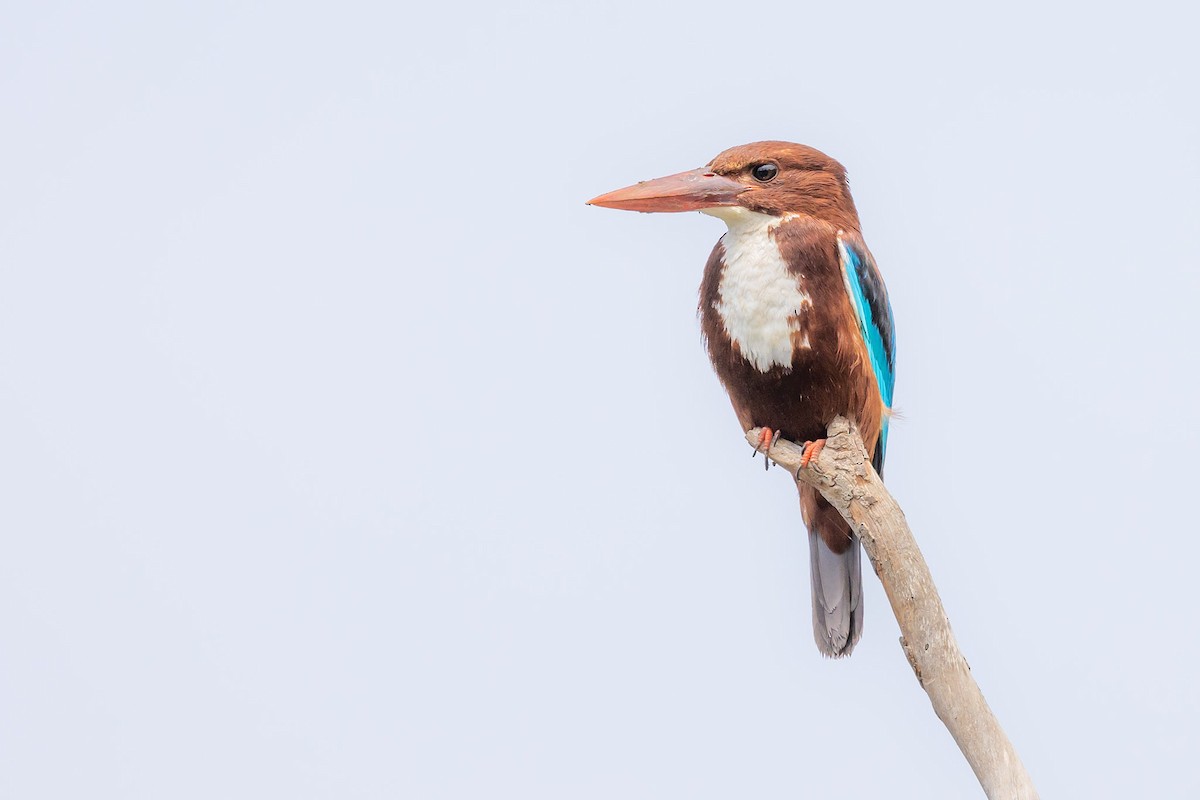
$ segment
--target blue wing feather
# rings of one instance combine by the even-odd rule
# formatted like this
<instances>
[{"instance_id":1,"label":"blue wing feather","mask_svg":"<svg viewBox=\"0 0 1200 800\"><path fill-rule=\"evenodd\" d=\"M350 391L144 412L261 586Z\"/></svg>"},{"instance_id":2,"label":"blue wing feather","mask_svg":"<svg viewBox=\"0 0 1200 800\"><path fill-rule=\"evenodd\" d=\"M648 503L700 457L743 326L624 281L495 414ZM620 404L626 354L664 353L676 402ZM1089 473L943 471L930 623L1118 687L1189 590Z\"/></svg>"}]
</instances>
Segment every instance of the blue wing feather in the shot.
<instances>
[{"instance_id":1,"label":"blue wing feather","mask_svg":"<svg viewBox=\"0 0 1200 800\"><path fill-rule=\"evenodd\" d=\"M876 449L876 469L881 473L886 445L889 412L891 408L894 384L895 334L890 303L884 283L871 255L863 244L839 232L838 241L839 257L845 282L878 385L885 410L882 421L879 443Z\"/></svg>"}]
</instances>

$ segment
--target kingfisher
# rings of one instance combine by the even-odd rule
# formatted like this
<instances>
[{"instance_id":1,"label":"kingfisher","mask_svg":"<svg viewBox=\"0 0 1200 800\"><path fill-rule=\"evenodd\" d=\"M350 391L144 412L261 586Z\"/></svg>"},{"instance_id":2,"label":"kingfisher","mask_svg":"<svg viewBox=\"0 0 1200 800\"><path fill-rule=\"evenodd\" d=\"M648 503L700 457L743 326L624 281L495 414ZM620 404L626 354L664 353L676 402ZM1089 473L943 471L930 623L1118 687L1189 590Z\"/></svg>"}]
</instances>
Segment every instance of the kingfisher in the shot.
<instances>
[{"instance_id":1,"label":"kingfisher","mask_svg":"<svg viewBox=\"0 0 1200 800\"><path fill-rule=\"evenodd\" d=\"M726 149L704 167L640 183L593 198L589 205L644 212L701 212L721 219L728 227L707 260L700 289L699 318L708 356L744 431L762 428L759 448L765 459L771 444L780 437L804 444L804 465L821 450L829 423L839 414L855 421L875 470L882 476L894 385L895 333L887 291L875 261L865 243L843 165L813 147L784 141L763 141ZM860 543L847 522L813 487L798 483L802 516L809 535L814 637L820 651L829 658L849 655L861 636L863 619Z\"/></svg>"}]
</instances>

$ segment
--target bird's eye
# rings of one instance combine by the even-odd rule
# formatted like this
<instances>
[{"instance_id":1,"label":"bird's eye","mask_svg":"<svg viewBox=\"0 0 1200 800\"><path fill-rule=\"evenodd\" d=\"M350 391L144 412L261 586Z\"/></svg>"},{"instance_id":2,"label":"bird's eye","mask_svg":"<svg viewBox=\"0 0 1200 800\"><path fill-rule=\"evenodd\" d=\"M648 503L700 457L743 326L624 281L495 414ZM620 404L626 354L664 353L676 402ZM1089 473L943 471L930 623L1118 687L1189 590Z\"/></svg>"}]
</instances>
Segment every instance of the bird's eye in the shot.
<instances>
[{"instance_id":1,"label":"bird's eye","mask_svg":"<svg viewBox=\"0 0 1200 800\"><path fill-rule=\"evenodd\" d=\"M759 182L765 183L770 181L775 178L779 170L776 164L768 162L754 166L751 170L752 177Z\"/></svg>"}]
</instances>

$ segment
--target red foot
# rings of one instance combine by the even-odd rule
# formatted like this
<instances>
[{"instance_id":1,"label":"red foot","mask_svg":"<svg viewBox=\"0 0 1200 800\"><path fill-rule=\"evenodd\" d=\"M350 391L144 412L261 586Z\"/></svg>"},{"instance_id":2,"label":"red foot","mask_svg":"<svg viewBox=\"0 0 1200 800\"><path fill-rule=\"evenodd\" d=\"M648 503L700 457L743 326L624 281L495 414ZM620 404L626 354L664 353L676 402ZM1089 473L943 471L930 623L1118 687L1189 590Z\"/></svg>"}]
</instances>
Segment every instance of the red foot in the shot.
<instances>
[{"instance_id":1,"label":"red foot","mask_svg":"<svg viewBox=\"0 0 1200 800\"><path fill-rule=\"evenodd\" d=\"M764 457L764 468L769 469L771 462L769 455L769 451L777 442L780 437L780 433L764 426L760 429L759 441L754 451L754 454L762 453Z\"/></svg>"},{"instance_id":2,"label":"red foot","mask_svg":"<svg viewBox=\"0 0 1200 800\"><path fill-rule=\"evenodd\" d=\"M825 445L827 440L825 439L819 439L814 441L805 442L802 456L800 464L800 469L807 467L811 461L817 457Z\"/></svg>"}]
</instances>

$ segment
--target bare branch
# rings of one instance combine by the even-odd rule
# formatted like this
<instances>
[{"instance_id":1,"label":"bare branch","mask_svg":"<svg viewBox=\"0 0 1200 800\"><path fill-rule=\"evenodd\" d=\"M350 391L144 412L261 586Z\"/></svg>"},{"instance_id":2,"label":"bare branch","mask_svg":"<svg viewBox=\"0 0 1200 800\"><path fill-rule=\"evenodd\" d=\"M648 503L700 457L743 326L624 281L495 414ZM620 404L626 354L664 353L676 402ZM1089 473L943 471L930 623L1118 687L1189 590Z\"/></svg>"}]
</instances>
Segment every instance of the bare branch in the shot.
<instances>
[{"instance_id":1,"label":"bare branch","mask_svg":"<svg viewBox=\"0 0 1200 800\"><path fill-rule=\"evenodd\" d=\"M829 427L827 444L816 459L798 473L798 480L814 487L852 524L885 589L902 634L900 642L919 682L928 695L936 713L956 741L990 800L1032 800L1039 795L1012 745L985 700L958 647L933 580L901 510L872 467L856 427L840 416ZM803 448L781 439L769 451L770 458L796 476ZM748 442L758 444L760 428L746 432Z\"/></svg>"}]
</instances>

